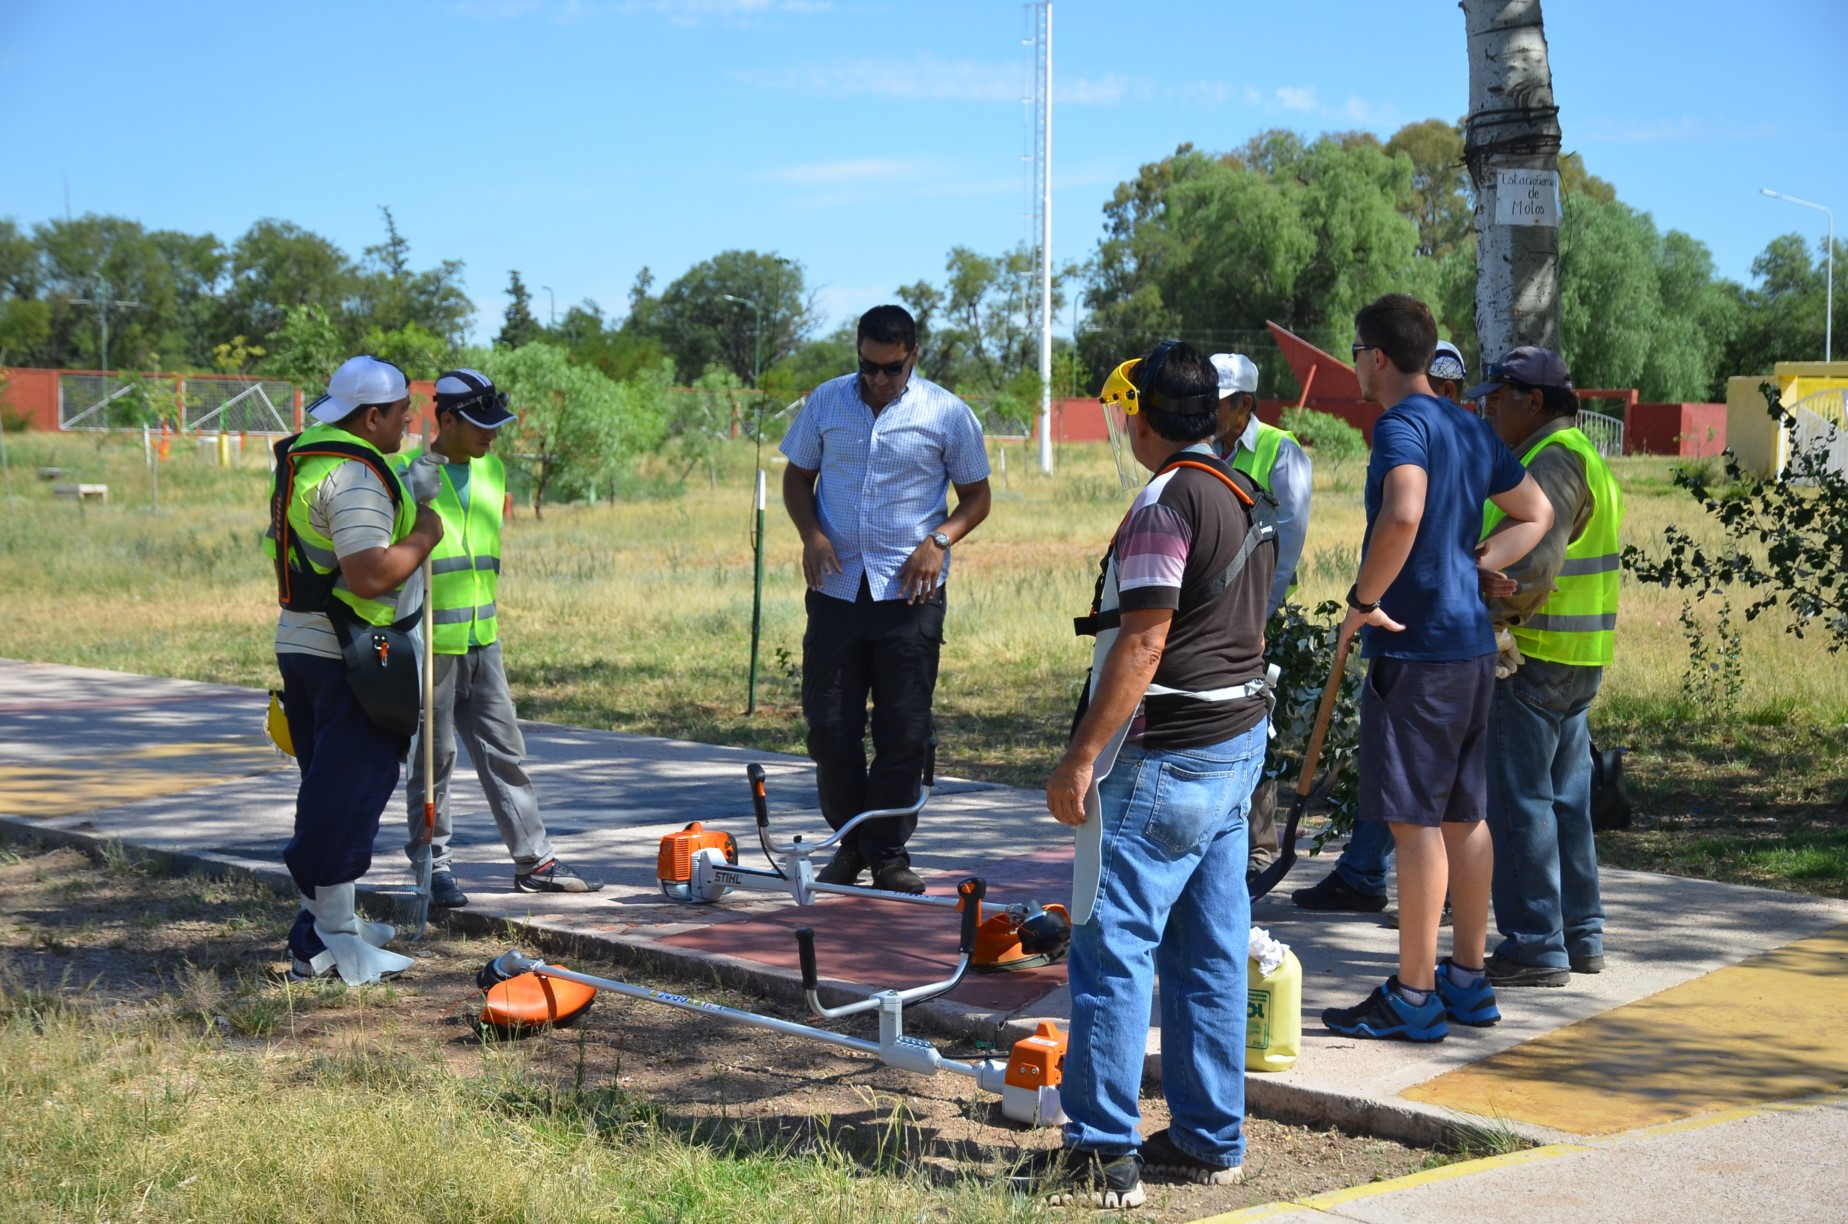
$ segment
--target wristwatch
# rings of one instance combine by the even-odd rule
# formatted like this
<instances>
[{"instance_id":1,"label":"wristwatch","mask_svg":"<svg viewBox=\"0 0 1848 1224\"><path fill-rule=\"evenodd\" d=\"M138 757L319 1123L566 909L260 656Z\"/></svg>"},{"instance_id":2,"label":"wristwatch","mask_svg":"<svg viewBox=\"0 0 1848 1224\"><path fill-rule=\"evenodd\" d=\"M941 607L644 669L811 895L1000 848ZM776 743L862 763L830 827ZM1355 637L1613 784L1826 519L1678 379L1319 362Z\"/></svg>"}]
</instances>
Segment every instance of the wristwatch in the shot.
<instances>
[{"instance_id":1,"label":"wristwatch","mask_svg":"<svg viewBox=\"0 0 1848 1224\"><path fill-rule=\"evenodd\" d=\"M1380 601L1376 600L1370 603L1361 601L1358 596L1358 587L1355 583L1346 595L1346 603L1349 608L1366 614L1370 613L1379 607Z\"/></svg>"},{"instance_id":2,"label":"wristwatch","mask_svg":"<svg viewBox=\"0 0 1848 1224\"><path fill-rule=\"evenodd\" d=\"M940 531L929 532L927 537L941 549L946 550L951 546L951 538L947 533Z\"/></svg>"}]
</instances>

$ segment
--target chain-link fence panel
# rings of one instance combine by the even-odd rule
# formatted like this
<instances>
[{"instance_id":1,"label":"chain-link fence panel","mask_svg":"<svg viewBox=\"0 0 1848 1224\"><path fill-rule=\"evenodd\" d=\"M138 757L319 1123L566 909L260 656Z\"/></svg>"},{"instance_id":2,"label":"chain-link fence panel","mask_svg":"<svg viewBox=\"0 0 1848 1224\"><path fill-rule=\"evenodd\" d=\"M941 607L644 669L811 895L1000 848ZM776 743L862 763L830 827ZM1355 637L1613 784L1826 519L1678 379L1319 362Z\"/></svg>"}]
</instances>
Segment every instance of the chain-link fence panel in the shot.
<instances>
[{"instance_id":1,"label":"chain-link fence panel","mask_svg":"<svg viewBox=\"0 0 1848 1224\"><path fill-rule=\"evenodd\" d=\"M292 384L279 380L189 378L186 382L186 427L188 431L205 434L242 433L283 436L293 432L295 388Z\"/></svg>"}]
</instances>

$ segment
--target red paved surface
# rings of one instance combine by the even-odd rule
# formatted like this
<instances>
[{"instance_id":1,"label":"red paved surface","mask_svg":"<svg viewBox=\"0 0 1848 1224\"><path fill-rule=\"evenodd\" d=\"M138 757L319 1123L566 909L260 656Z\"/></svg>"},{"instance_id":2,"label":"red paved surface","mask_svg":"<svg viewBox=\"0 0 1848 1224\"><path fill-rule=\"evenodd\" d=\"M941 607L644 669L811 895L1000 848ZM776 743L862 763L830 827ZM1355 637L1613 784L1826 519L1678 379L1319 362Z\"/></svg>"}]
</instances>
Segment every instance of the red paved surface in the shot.
<instances>
[{"instance_id":1,"label":"red paved surface","mask_svg":"<svg viewBox=\"0 0 1848 1224\"><path fill-rule=\"evenodd\" d=\"M946 976L956 961L960 917L955 911L889 901L833 896L807 907L791 905L771 914L666 937L660 943L702 952L728 954L794 971L799 967L793 930L806 925L814 930L818 970L823 978L865 984L868 988L909 987ZM1069 902L1072 850L1067 847L1004 860L981 869L945 872L931 878L930 893L951 896L958 881L977 873L987 881L992 902L984 912L1016 901ZM1011 1013L1027 1006L1066 982L1063 963L1042 968L998 974L970 974L950 998L970 1006Z\"/></svg>"}]
</instances>

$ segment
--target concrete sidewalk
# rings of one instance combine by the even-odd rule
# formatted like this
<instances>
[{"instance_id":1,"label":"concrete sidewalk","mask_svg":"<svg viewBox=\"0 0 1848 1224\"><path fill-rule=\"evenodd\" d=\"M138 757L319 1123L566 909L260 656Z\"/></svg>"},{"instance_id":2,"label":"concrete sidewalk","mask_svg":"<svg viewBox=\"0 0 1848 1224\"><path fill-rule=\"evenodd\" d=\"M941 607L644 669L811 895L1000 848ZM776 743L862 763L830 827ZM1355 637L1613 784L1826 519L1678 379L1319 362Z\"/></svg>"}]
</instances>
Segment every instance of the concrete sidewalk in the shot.
<instances>
[{"instance_id":1,"label":"concrete sidewalk","mask_svg":"<svg viewBox=\"0 0 1848 1224\"><path fill-rule=\"evenodd\" d=\"M1253 920L1292 946L1304 965L1304 1050L1292 1071L1247 1077L1253 1107L1270 1115L1435 1145L1467 1126L1584 1147L1604 1136L1848 1088L1848 903L1636 872L1606 870L1609 970L1559 989L1503 990L1504 1023L1428 1046L1351 1041L1321 1029L1322 1008L1356 1002L1393 970L1397 936L1374 916L1309 914L1288 904L1288 890L1315 882L1333 859L1304 859L1279 893L1255 906ZM727 748L533 723L524 724L545 818L561 857L609 886L584 897L514 894L510 866L476 785L457 783L457 876L474 900L462 914L475 930L504 921L707 976L716 969L781 996L796 992L795 926L814 927L822 975L858 987L904 986L940 977L955 960L954 914L859 898L830 898L801 909L775 893L735 893L713 906L684 906L662 896L654 874L659 837L696 819L735 834L744 863L760 862L744 766L763 762L776 835L825 836L808 761ZM259 691L0 660L0 821L15 831L53 838L112 839L281 877L280 853L291 832L295 771L259 734L267 698ZM941 777L912 844L915 866L942 892L968 873L986 877L993 901L1068 899L1071 837L1045 814L1039 793ZM970 1033L1004 1044L1070 1012L1063 965L1021 973L971 977L950 997L908 1012L913 1030ZM382 827L365 887L402 891L411 883L397 804ZM1766 1126L1848 1126L1840 1108ZM1160 1034L1150 1032L1151 1075Z\"/></svg>"}]
</instances>

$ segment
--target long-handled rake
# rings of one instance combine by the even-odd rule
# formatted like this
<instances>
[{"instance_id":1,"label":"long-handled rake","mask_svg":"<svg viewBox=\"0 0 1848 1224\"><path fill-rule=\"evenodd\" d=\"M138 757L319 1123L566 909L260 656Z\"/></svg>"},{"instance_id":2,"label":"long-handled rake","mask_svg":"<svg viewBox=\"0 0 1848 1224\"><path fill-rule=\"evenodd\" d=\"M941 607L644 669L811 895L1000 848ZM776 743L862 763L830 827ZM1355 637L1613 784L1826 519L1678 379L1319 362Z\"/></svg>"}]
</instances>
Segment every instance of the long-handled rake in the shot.
<instances>
[{"instance_id":1,"label":"long-handled rake","mask_svg":"<svg viewBox=\"0 0 1848 1224\"><path fill-rule=\"evenodd\" d=\"M1254 901L1268 894L1288 874L1298 857L1296 846L1298 827L1313 794L1316 770L1344 675L1352 637L1345 641L1338 641L1333 664L1319 702L1317 714L1306 750L1296 786L1296 794L1286 818L1278 858L1263 870L1247 878L1249 897Z\"/></svg>"},{"instance_id":2,"label":"long-handled rake","mask_svg":"<svg viewBox=\"0 0 1848 1224\"><path fill-rule=\"evenodd\" d=\"M421 940L425 932L431 901L433 878L433 847L435 816L434 778L434 678L433 603L431 594L432 564L427 556L423 564L424 600L422 622L422 658L423 722L420 739L424 788L423 820L415 844L416 896L413 903L414 932L408 937L413 941Z\"/></svg>"}]
</instances>

